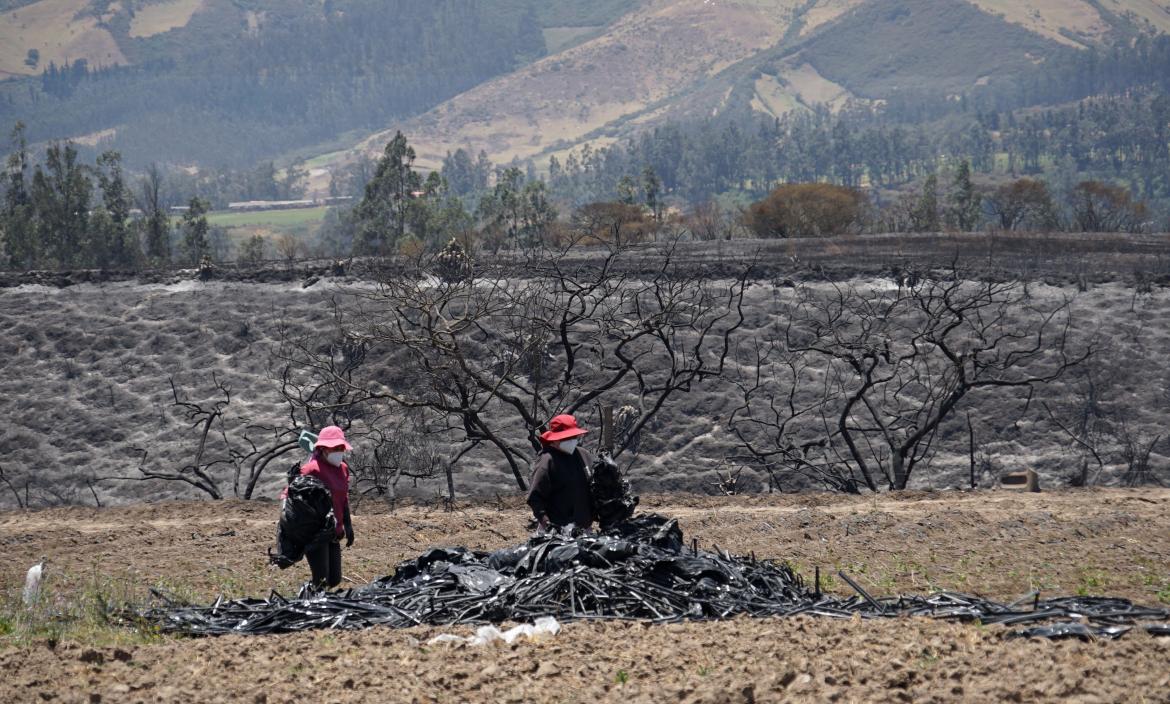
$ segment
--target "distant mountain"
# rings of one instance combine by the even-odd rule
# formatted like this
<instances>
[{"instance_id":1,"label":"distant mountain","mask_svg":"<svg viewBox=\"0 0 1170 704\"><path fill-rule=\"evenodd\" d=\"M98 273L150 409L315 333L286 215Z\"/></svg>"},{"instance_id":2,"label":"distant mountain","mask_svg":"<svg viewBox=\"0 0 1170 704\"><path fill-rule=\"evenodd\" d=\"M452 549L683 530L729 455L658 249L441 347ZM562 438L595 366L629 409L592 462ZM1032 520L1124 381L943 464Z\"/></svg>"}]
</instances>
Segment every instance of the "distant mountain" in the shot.
<instances>
[{"instance_id":1,"label":"distant mountain","mask_svg":"<svg viewBox=\"0 0 1170 704\"><path fill-rule=\"evenodd\" d=\"M34 142L68 138L91 150L119 148L133 167L157 160L178 165L247 166L266 159L317 156L318 188L329 179L322 169L350 159L353 146L376 154L397 128L408 134L424 166L436 166L447 152L462 146L501 162L560 154L587 142L602 145L666 121L755 113L771 117L826 106L871 105L912 95L956 96L975 87L1000 85L1114 42L1170 30L1170 3L1160 0L496 0L0 0L0 130L22 120Z\"/></svg>"},{"instance_id":2,"label":"distant mountain","mask_svg":"<svg viewBox=\"0 0 1170 704\"><path fill-rule=\"evenodd\" d=\"M597 36L476 87L415 118L396 122L364 143L362 148L375 153L396 128L406 132L419 152L421 164L437 165L448 151L458 148L483 149L497 162L560 154L583 143L604 144L665 120L751 112L777 116L823 104L837 109L849 102L872 103L907 94L956 95L976 87L1009 82L1026 72L1062 64L1085 50L1142 34L1166 33L1170 28L1170 4L1139 0L803 0L651 0L631 10Z\"/></svg>"},{"instance_id":3,"label":"distant mountain","mask_svg":"<svg viewBox=\"0 0 1170 704\"><path fill-rule=\"evenodd\" d=\"M0 8L0 79L0 124L26 123L32 141L68 138L97 149L118 148L136 165L151 161L239 166L329 143L352 144L355 135L418 114L459 93L546 55L548 42L558 49L572 44L636 4L631 0L599 0L584 6L574 0L427 0L36 0L4 0Z\"/></svg>"}]
</instances>

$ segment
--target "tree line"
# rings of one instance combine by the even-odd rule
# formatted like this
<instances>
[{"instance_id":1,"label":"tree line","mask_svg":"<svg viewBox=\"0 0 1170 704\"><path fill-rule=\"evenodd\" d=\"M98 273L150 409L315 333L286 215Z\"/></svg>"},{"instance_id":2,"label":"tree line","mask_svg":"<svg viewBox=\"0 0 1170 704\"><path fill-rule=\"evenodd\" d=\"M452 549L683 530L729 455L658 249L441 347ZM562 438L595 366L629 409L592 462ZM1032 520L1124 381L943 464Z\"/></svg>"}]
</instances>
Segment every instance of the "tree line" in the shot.
<instances>
[{"instance_id":1,"label":"tree line","mask_svg":"<svg viewBox=\"0 0 1170 704\"><path fill-rule=\"evenodd\" d=\"M922 172L915 185L893 196L878 189L815 179L781 183L739 208L724 207L701 190L694 201L679 197L677 179L672 193L670 172L663 176L650 164L634 174L622 173L614 184L589 195L601 197L577 201L566 194L576 177L601 180L606 167L593 172L591 164L610 163L586 146L580 162L571 154L564 168L552 159L548 180L516 165L493 168L483 153L474 159L463 148L447 156L441 169L424 177L413 168L414 152L404 135L398 133L377 163L350 167L354 172L368 175L355 208L338 212L325 226L325 243L335 253L378 254L436 252L454 236L467 246L526 249L575 241L621 244L656 237L664 231L698 240L747 236L770 238L830 236L867 232L909 232L972 231L980 229L1097 232L1140 232L1164 227L1148 203L1121 186L1095 179L1076 179L1053 186L1037 175L978 183L972 160L960 159Z\"/></svg>"},{"instance_id":2,"label":"tree line","mask_svg":"<svg viewBox=\"0 0 1170 704\"><path fill-rule=\"evenodd\" d=\"M578 203L619 198L622 180L638 182L649 168L660 182L661 194L693 204L724 193L746 198L759 197L783 183L823 183L888 190L924 178L948 164L968 160L974 173L995 177L1038 176L1066 184L1078 180L1107 180L1130 189L1137 197L1164 205L1170 202L1170 96L1137 90L1127 95L1094 99L1069 107L1018 115L1013 112L971 114L946 126L886 124L867 109L845 110L835 115L826 109L790 114L778 119L753 118L664 125L608 147L595 149L587 145L561 159L552 156L547 163L548 187L558 199Z\"/></svg>"},{"instance_id":3,"label":"tree line","mask_svg":"<svg viewBox=\"0 0 1170 704\"><path fill-rule=\"evenodd\" d=\"M212 254L217 243L222 256L227 256L222 232L217 232L207 223L208 203L199 197L191 197L176 223L163 196L163 174L153 166L136 186L127 179L119 152L108 151L100 155L93 165L81 163L76 148L71 143L50 143L41 162L32 163L22 125L18 123L13 133L14 152L7 157L0 215L0 250L7 266L24 269L43 268L95 268L135 270L143 266L198 265Z\"/></svg>"},{"instance_id":4,"label":"tree line","mask_svg":"<svg viewBox=\"0 0 1170 704\"><path fill-rule=\"evenodd\" d=\"M376 163L352 165L350 187L361 189L355 206L330 208L314 247L293 241L279 246L283 257L435 254L452 239L468 250L528 249L574 243L624 244L668 237L708 240L753 236L766 239L888 232L970 232L977 229L1062 230L1069 232L1146 232L1159 226L1148 205L1121 187L1088 178L1055 190L1040 178L1024 177L979 186L968 159L925 176L917 187L885 200L858 187L816 182L781 184L747 206L732 208L710 199L680 205L651 166L644 167L637 180L625 175L614 186L615 198L571 205L547 182L514 166L488 169L486 157L472 161L461 151L449 156L443 169L423 175L414 168L414 150L399 132ZM152 166L136 183L127 178L118 152L104 152L92 165L82 164L72 144L50 143L41 163L33 164L19 125L8 160L0 219L0 251L7 267L132 269L230 260L257 264L275 253L259 234L233 248L222 229L208 226L207 214L213 205L203 195L190 196L172 219L173 187L160 169ZM243 174L243 181L264 187L263 195L285 193L299 181L295 169L278 176L270 164Z\"/></svg>"},{"instance_id":5,"label":"tree line","mask_svg":"<svg viewBox=\"0 0 1170 704\"><path fill-rule=\"evenodd\" d=\"M304 252L325 256L380 255L436 253L453 238L469 249L525 249L574 242L624 244L669 235L701 240L749 236L764 238L818 237L867 232L973 231L978 229L1104 232L1142 232L1164 227L1152 207L1123 187L1093 178L1051 184L1038 174L978 184L973 160L963 159L923 173L914 186L897 194L824 180L784 182L739 207L729 207L699 192L694 202L679 196L679 182L647 165L633 175L624 172L598 199L577 203L569 196L575 179L595 178L596 151L586 148L580 162L571 154L562 167L553 159L547 180L517 165L497 168L482 152L474 159L462 148L447 156L441 169L424 174L414 167L415 153L405 136L398 132L377 161L362 158L335 174L331 192L356 196L352 207L331 208L312 248L293 241L281 255L292 258ZM258 262L273 252L263 239L256 236L233 251L223 230L208 226L206 214L229 194L260 199L291 198L300 194L306 172L296 164L280 172L269 161L250 171L219 170L208 174L166 173L153 166L134 184L127 180L118 152L103 152L92 165L82 164L73 144L50 143L41 162L33 164L21 126L16 127L8 160L0 221L0 241L6 266L19 268L60 267L138 268L142 266L195 265L204 259ZM171 222L172 205L184 203L177 224Z\"/></svg>"},{"instance_id":6,"label":"tree line","mask_svg":"<svg viewBox=\"0 0 1170 704\"><path fill-rule=\"evenodd\" d=\"M855 102L834 113L823 105L774 118L731 113L723 117L666 124L603 148L586 146L541 165L554 199L575 204L620 199L622 183L639 182L648 168L659 181L660 196L695 204L726 193L742 201L760 198L783 183L822 183L882 190L920 181L948 166L968 160L973 173L998 178L1041 177L1064 193L1081 180L1102 180L1126 189L1157 211L1170 212L1170 65L1170 37L1142 37L1132 42L1075 53L1055 65L1039 67L954 97L904 92L891 96L881 107ZM519 164L529 172L538 171L537 164ZM1062 107L1032 108L1053 103Z\"/></svg>"}]
</instances>

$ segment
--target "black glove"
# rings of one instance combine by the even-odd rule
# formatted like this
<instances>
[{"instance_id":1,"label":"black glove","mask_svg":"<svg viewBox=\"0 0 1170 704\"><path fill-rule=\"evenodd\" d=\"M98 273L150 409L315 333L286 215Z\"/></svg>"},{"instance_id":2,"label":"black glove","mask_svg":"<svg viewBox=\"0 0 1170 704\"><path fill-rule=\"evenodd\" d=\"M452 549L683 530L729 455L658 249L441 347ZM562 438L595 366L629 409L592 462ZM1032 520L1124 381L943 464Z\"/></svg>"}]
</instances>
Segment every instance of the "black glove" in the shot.
<instances>
[{"instance_id":1,"label":"black glove","mask_svg":"<svg viewBox=\"0 0 1170 704\"><path fill-rule=\"evenodd\" d=\"M349 547L354 543L354 534L352 526L347 525L345 531L345 535L346 541L344 546Z\"/></svg>"}]
</instances>

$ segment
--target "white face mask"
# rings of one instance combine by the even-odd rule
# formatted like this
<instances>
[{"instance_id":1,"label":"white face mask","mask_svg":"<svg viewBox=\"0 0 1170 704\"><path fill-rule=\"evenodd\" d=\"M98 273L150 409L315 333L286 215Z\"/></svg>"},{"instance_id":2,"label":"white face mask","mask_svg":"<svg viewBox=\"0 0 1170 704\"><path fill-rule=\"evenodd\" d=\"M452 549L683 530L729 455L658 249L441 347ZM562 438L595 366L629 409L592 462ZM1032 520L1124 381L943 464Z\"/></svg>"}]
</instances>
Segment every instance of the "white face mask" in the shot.
<instances>
[{"instance_id":1,"label":"white face mask","mask_svg":"<svg viewBox=\"0 0 1170 704\"><path fill-rule=\"evenodd\" d=\"M325 455L327 462L334 466L340 466L344 458L344 452L332 452Z\"/></svg>"},{"instance_id":2,"label":"white face mask","mask_svg":"<svg viewBox=\"0 0 1170 704\"><path fill-rule=\"evenodd\" d=\"M567 454L573 454L578 444L578 438L572 438L560 442L558 445L559 450Z\"/></svg>"}]
</instances>

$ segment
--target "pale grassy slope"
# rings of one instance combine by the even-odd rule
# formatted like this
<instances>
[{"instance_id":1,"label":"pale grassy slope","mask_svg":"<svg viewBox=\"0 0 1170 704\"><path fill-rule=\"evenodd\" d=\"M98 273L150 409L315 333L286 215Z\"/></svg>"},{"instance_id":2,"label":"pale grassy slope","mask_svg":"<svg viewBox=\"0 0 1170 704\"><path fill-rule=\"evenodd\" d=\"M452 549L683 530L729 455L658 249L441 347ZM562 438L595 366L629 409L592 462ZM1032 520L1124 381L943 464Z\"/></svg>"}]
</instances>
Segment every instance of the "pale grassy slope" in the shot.
<instances>
[{"instance_id":1,"label":"pale grassy slope","mask_svg":"<svg viewBox=\"0 0 1170 704\"><path fill-rule=\"evenodd\" d=\"M171 0L161 4L148 6L136 11L130 27L129 33L131 37L148 37L187 25L194 13L204 6L206 0Z\"/></svg>"},{"instance_id":2,"label":"pale grassy slope","mask_svg":"<svg viewBox=\"0 0 1170 704\"><path fill-rule=\"evenodd\" d=\"M65 61L87 60L91 66L112 66L126 63L126 59L117 43L107 30L99 27L97 18L90 16L78 18L76 14L88 4L85 0L42 0L33 4L0 15L0 78L40 73L51 61L61 66ZM40 62L35 69L24 64L29 49L37 49L40 54Z\"/></svg>"},{"instance_id":3,"label":"pale grassy slope","mask_svg":"<svg viewBox=\"0 0 1170 704\"><path fill-rule=\"evenodd\" d=\"M810 110L818 104L828 105L834 110L840 109L845 103L854 97L846 88L825 78L811 65L798 59L785 61L782 68L775 76L763 75L754 82L755 93L751 103L753 110L777 117L801 109Z\"/></svg>"},{"instance_id":4,"label":"pale grassy slope","mask_svg":"<svg viewBox=\"0 0 1170 704\"><path fill-rule=\"evenodd\" d=\"M802 30L802 35L806 35L818 28L836 19L844 13L864 3L867 0L817 0L816 4L807 10L803 15L804 23Z\"/></svg>"},{"instance_id":5,"label":"pale grassy slope","mask_svg":"<svg viewBox=\"0 0 1170 704\"><path fill-rule=\"evenodd\" d=\"M754 88L755 93L751 101L751 107L754 111L778 117L801 107L801 102L774 77L770 76L763 76L755 81Z\"/></svg>"},{"instance_id":6,"label":"pale grassy slope","mask_svg":"<svg viewBox=\"0 0 1170 704\"><path fill-rule=\"evenodd\" d=\"M398 128L411 138L423 167L437 167L446 153L460 147L485 151L496 162L560 154L587 143L602 147L635 128L654 125L680 110L693 115L695 104L709 112L720 109L718 96L730 90L734 78L711 79L721 70L788 41L807 38L819 31L831 31L835 21L873 0L655 0L620 20L596 37L455 97L419 118L392 125L360 144L358 148L375 155ZM1065 46L1083 48L1104 40L1118 18L1156 31L1170 31L1170 6L1158 0L967 0L977 8ZM776 76L755 77L751 108L774 117L822 102L838 108L854 96L822 75L823 71L796 56L782 63Z\"/></svg>"},{"instance_id":7,"label":"pale grassy slope","mask_svg":"<svg viewBox=\"0 0 1170 704\"><path fill-rule=\"evenodd\" d=\"M1170 32L1170 4L1160 0L1102 0L1095 2L1082 0L967 0L973 4L989 12L1000 14L1008 21L1022 26L1047 38L1075 47L1086 47L1101 40L1112 28L1109 19L1101 14L1099 7L1150 31Z\"/></svg>"},{"instance_id":8,"label":"pale grassy slope","mask_svg":"<svg viewBox=\"0 0 1170 704\"><path fill-rule=\"evenodd\" d=\"M987 12L1001 15L1009 22L1020 25L1049 39L1076 47L1084 47L1101 38L1110 27L1093 5L1085 0L991 0L967 0ZM1076 35L1076 39L1068 37L1069 33Z\"/></svg>"},{"instance_id":9,"label":"pale grassy slope","mask_svg":"<svg viewBox=\"0 0 1170 704\"><path fill-rule=\"evenodd\" d=\"M851 95L848 90L822 76L814 67L807 63L791 62L779 76L784 82L790 91L798 97L803 104L810 106L821 103L827 104L835 109L841 107Z\"/></svg>"},{"instance_id":10,"label":"pale grassy slope","mask_svg":"<svg viewBox=\"0 0 1170 704\"><path fill-rule=\"evenodd\" d=\"M39 74L51 61L58 65L84 58L91 66L125 65L128 61L112 34L100 25L99 18L85 13L90 4L89 0L40 0L32 4L0 14L0 79L15 76ZM166 0L138 8L130 26L129 36L138 38L150 36L186 26L194 14L206 5L206 0ZM40 51L40 62L35 68L24 64L29 48ZM107 20L113 17L113 12L121 11L122 3L112 3L110 13L100 19Z\"/></svg>"},{"instance_id":11,"label":"pale grassy slope","mask_svg":"<svg viewBox=\"0 0 1170 704\"><path fill-rule=\"evenodd\" d=\"M448 150L464 145L486 150L497 162L537 154L564 140L572 144L598 128L641 111L776 43L788 28L777 8L798 6L797 0L777 0L764 6L694 0L660 0L620 20L604 35L471 90L420 117L375 135L364 144L369 151L377 152L399 127L410 136L423 166L436 166Z\"/></svg>"},{"instance_id":12,"label":"pale grassy slope","mask_svg":"<svg viewBox=\"0 0 1170 704\"><path fill-rule=\"evenodd\" d=\"M1100 0L1100 4L1110 11L1131 19L1153 30L1161 32L1170 32L1170 4L1163 0Z\"/></svg>"}]
</instances>

